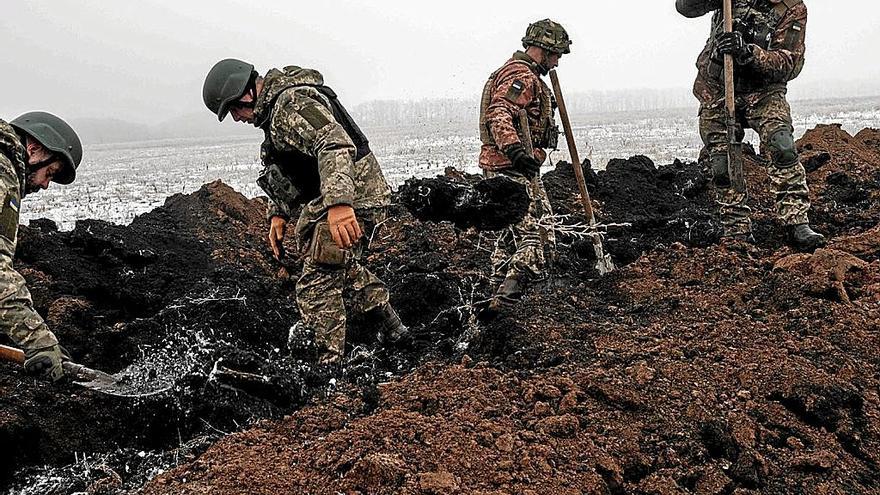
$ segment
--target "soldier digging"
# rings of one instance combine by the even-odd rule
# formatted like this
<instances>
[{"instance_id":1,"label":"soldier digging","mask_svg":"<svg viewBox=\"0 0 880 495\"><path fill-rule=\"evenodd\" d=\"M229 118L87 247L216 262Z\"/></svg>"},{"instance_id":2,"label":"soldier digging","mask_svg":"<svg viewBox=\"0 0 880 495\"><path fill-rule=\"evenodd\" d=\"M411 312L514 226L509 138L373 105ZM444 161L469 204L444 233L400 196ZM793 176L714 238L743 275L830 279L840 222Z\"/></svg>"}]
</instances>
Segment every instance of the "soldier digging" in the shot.
<instances>
[{"instance_id":1,"label":"soldier digging","mask_svg":"<svg viewBox=\"0 0 880 495\"><path fill-rule=\"evenodd\" d=\"M699 128L719 198L720 214L725 236L753 242L747 194L735 191L728 177L727 134L723 61L724 54L732 55L734 63L737 129L735 140L742 141L744 128L754 129L760 136L762 150L768 153L770 160L768 171L776 199L776 213L785 227L789 242L799 249L812 250L825 244L825 237L810 228L808 216L810 205L805 170L800 161L793 137L793 128L790 108L786 99L787 83L799 76L804 64L807 9L802 0L733 0L734 32L725 33L723 27L722 0L676 0L676 9L684 16L694 18L713 12L711 34L697 61L698 73L694 86L694 93L700 103Z\"/></svg>"},{"instance_id":2,"label":"soldier digging","mask_svg":"<svg viewBox=\"0 0 880 495\"><path fill-rule=\"evenodd\" d=\"M62 361L69 358L56 337L33 307L32 298L23 278L13 267L13 257L16 248L21 200L26 196L48 188L51 182L67 185L74 181L83 151L79 137L66 122L54 115L43 112L31 112L20 116L9 123L0 120L0 198L3 202L0 206L0 327L25 354L24 368L29 373L44 376L56 381L63 377Z\"/></svg>"},{"instance_id":3,"label":"soldier digging","mask_svg":"<svg viewBox=\"0 0 880 495\"><path fill-rule=\"evenodd\" d=\"M552 214L550 203L540 177L540 168L547 157L547 149L556 149L558 132L554 117L556 106L551 90L541 78L557 66L562 55L570 52L571 43L565 28L547 18L529 25L522 41L524 51L518 51L496 71L491 74L483 89L480 113L480 136L482 145L478 163L486 176L501 174L524 185L529 194L531 202L526 216L499 237L492 255L493 281L497 289L488 309L490 314L496 313L505 305L514 304L519 301L528 282L542 276L545 266L545 245L553 245L552 232L544 232L537 222L542 216ZM520 127L519 114L524 108L528 117L528 134ZM532 143L524 142L527 135L531 135Z\"/></svg>"},{"instance_id":4,"label":"soldier digging","mask_svg":"<svg viewBox=\"0 0 880 495\"><path fill-rule=\"evenodd\" d=\"M298 207L303 207L295 224L296 245L303 256L302 273L296 285L296 298L302 319L291 330L291 337L313 335L317 362L322 365L339 366L343 358L346 339L346 313L342 293L348 289L354 294L353 307L373 318L378 326L380 336L390 343L401 343L409 339L409 332L389 302L389 294L383 282L361 263L361 256L372 230L384 220L391 192L366 137L317 70L292 66L270 70L261 77L250 63L227 58L217 63L207 75L203 89L204 104L222 120L230 113L236 122L248 123L263 130L265 135L261 153L264 168L257 181L268 196L269 244L276 258L283 257L283 240L287 224Z\"/></svg>"}]
</instances>

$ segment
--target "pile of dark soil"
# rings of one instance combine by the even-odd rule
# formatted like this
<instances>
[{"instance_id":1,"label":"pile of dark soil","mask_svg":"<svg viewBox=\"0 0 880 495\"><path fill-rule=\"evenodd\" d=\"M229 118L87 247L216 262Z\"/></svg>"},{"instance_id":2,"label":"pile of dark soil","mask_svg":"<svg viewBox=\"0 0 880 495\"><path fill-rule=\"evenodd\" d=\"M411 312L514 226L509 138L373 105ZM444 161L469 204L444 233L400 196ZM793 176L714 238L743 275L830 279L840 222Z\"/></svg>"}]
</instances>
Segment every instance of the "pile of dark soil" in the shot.
<instances>
[{"instance_id":1,"label":"pile of dark soil","mask_svg":"<svg viewBox=\"0 0 880 495\"><path fill-rule=\"evenodd\" d=\"M710 185L697 164L676 163L657 167L642 156L613 162L605 172L586 171L600 223L632 225L611 229L605 241L621 269L600 279L592 268L591 249L563 238L551 275L531 288L522 303L490 323L476 324L469 306L492 292L487 278L493 234L415 219L401 206L376 235L368 264L389 284L395 306L424 342L402 352L377 348L370 323L354 317L350 327L356 358L335 392L311 385L311 372L284 351L287 328L297 319L291 298L296 262L279 268L263 245L262 201L248 201L217 182L190 196L179 196L125 228L88 221L70 233L52 232L48 225L26 230L19 257L39 307L62 338L85 363L114 371L153 354L168 354L186 341L185 365L169 396L133 405L68 386L57 388L25 378L14 367L0 367L0 436L19 449L3 459L3 484L19 487L47 481L46 471L27 466L71 464L77 452L91 455L89 476L64 470L67 488L112 493L135 487L159 469L181 464L145 486L144 493L413 493L563 493L877 493L880 470L880 361L877 356L880 319L880 198L864 179L880 171L880 156L856 164L849 154L868 150L874 132L844 141L840 129L818 128L798 143L809 161L817 229L835 235L827 249L803 255L784 246L772 213L772 195L758 156L746 165L759 244L717 244ZM577 216L576 186L569 165L544 176L556 212ZM840 172L869 190L851 217L833 215L842 190L853 187ZM267 377L268 385L231 381L223 369ZM221 433L241 430L206 448ZM806 146L830 156L815 159Z\"/></svg>"},{"instance_id":2,"label":"pile of dark soil","mask_svg":"<svg viewBox=\"0 0 880 495\"><path fill-rule=\"evenodd\" d=\"M529 196L524 186L505 177L499 176L483 180L480 176L467 176L452 169L447 171L447 175L435 178L421 179L412 178L399 188L396 198L420 221L451 221L459 230L474 227L480 230L497 230L519 222L526 214L529 203Z\"/></svg>"}]
</instances>

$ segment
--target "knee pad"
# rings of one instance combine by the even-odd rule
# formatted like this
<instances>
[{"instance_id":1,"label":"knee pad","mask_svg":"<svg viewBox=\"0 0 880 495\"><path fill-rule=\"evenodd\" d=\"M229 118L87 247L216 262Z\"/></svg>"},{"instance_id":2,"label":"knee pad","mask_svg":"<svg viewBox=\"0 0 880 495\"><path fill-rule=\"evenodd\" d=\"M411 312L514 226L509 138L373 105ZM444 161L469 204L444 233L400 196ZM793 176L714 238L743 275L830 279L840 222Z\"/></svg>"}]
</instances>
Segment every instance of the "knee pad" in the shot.
<instances>
[{"instance_id":1,"label":"knee pad","mask_svg":"<svg viewBox=\"0 0 880 495\"><path fill-rule=\"evenodd\" d=\"M714 186L721 188L729 188L731 184L729 176L728 161L728 156L721 154L710 155L708 162L713 179Z\"/></svg>"},{"instance_id":2,"label":"knee pad","mask_svg":"<svg viewBox=\"0 0 880 495\"><path fill-rule=\"evenodd\" d=\"M798 163L799 158L791 131L787 129L781 129L770 135L768 146L773 163L778 168L790 168Z\"/></svg>"}]
</instances>

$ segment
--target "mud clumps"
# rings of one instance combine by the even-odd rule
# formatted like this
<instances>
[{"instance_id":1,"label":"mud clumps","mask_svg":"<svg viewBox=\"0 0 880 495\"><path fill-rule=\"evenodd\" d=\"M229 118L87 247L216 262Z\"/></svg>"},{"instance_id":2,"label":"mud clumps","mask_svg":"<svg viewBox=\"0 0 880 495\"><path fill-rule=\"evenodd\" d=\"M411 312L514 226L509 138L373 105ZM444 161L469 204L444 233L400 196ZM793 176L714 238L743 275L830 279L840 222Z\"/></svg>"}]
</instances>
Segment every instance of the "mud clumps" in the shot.
<instances>
[{"instance_id":1,"label":"mud clumps","mask_svg":"<svg viewBox=\"0 0 880 495\"><path fill-rule=\"evenodd\" d=\"M417 219L425 221L451 221L459 230L474 227L480 230L499 230L520 222L527 211L529 203L529 196L524 186L503 176L499 176L484 180L473 176L470 181L460 174L457 178L446 176L428 179L409 179L398 191L399 200L408 208Z\"/></svg>"}]
</instances>

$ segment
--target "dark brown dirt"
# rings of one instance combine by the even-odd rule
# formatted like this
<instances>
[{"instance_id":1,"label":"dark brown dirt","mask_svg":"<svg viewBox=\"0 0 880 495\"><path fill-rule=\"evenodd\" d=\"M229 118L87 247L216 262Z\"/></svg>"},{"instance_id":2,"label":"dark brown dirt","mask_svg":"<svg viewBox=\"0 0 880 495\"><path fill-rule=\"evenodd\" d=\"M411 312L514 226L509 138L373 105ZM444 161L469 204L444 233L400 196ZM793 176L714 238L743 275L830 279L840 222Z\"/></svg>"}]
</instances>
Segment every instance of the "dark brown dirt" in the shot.
<instances>
[{"instance_id":1,"label":"dark brown dirt","mask_svg":"<svg viewBox=\"0 0 880 495\"><path fill-rule=\"evenodd\" d=\"M218 183L170 203L126 228L84 224L71 233L52 233L50 228L29 229L20 260L44 314L57 314L59 333L88 364L119 367L138 360L137 346L155 346L183 328L202 332L191 373L177 380L172 399L130 408L69 386L57 390L2 367L0 431L18 450L1 460L6 468L71 462L72 452L118 452L102 471L76 483L103 483L111 494L138 486L140 479L119 466L140 448L181 454L179 467L159 476L143 490L147 494L225 493L468 494L695 493L877 493L880 489L880 357L880 197L875 186L880 164L876 132L863 131L855 138L832 126L821 126L798 142L806 160L815 152L830 156L812 161L810 175L817 229L834 236L828 248L809 255L786 248L772 214L772 197L758 156L746 163L759 244L718 244L709 189L698 164L679 163L658 167L638 156L587 176L602 223L632 223L609 233L607 245L622 269L598 279L589 249L564 238L553 275L533 287L519 306L487 325L472 325L469 303L486 296L490 235L414 219L401 208L375 237L377 251L368 262L390 285L401 314L431 345L394 353L375 352L351 365L348 380L326 398L307 385L312 378L282 352L287 327L297 318L288 299L291 283L265 252L259 201L247 202ZM216 360L233 346L240 349L231 367L272 377L274 386L224 388L205 378ZM544 177L557 212L577 214L571 169L562 166ZM186 302L215 288L242 290L248 304ZM354 342L374 351L369 323L353 321ZM204 447L219 434L203 424L229 432L247 424L243 417L270 419ZM123 305L129 278L145 303ZM65 269L52 254L73 247L76 254ZM143 246L155 254L142 262Z\"/></svg>"}]
</instances>

